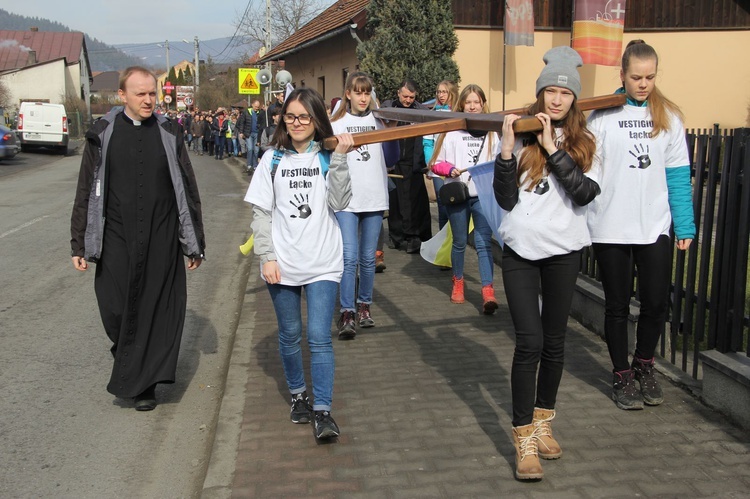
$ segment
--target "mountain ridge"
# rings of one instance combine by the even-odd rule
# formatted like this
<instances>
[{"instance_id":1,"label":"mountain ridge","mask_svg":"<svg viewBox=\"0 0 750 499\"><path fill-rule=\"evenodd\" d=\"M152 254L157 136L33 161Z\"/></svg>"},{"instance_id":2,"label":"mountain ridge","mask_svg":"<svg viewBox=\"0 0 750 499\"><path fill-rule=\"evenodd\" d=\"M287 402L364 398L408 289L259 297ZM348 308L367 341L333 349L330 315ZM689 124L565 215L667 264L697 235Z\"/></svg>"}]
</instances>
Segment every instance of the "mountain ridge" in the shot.
<instances>
[{"instance_id":1,"label":"mountain ridge","mask_svg":"<svg viewBox=\"0 0 750 499\"><path fill-rule=\"evenodd\" d=\"M166 49L158 45L164 45L164 41L149 43L139 43L111 45L90 36L84 32L85 41L92 72L119 70L135 65L145 66L159 73L164 71L166 66ZM242 60L257 49L253 44L244 44L239 41L228 38L221 38L205 41L199 40L202 60L210 56L217 62L234 62ZM32 17L15 14L0 8L0 30L24 31L36 26L40 31L65 32L72 32L76 31L58 22L39 17ZM169 61L171 66L185 59L194 60L193 42L169 41L170 49ZM216 55L223 51L217 59Z\"/></svg>"}]
</instances>

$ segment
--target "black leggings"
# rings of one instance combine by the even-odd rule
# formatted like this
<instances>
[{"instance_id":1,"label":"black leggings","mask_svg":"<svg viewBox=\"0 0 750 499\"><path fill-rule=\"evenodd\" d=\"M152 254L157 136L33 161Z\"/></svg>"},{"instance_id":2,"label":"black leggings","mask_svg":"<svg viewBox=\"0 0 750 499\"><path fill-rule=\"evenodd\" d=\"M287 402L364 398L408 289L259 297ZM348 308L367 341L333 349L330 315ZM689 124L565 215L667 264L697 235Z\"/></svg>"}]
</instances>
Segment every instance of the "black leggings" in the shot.
<instances>
[{"instance_id":1,"label":"black leggings","mask_svg":"<svg viewBox=\"0 0 750 499\"><path fill-rule=\"evenodd\" d=\"M670 238L662 234L653 244L611 244L595 243L593 247L600 271L601 280L605 296L605 335L614 371L621 371L629 369L627 323L631 298L631 254L637 270L640 305L640 314L637 325L635 356L645 360L652 358L665 325L671 270Z\"/></svg>"},{"instance_id":2,"label":"black leggings","mask_svg":"<svg viewBox=\"0 0 750 499\"><path fill-rule=\"evenodd\" d=\"M534 407L554 409L563 369L565 333L574 289L580 266L580 251L534 261L525 259L516 254L509 246L505 245L502 262L502 272L505 291L516 334L516 344L512 366L511 378L513 413L513 426L523 426L532 423ZM539 300L541 283L541 313Z\"/></svg>"}]
</instances>

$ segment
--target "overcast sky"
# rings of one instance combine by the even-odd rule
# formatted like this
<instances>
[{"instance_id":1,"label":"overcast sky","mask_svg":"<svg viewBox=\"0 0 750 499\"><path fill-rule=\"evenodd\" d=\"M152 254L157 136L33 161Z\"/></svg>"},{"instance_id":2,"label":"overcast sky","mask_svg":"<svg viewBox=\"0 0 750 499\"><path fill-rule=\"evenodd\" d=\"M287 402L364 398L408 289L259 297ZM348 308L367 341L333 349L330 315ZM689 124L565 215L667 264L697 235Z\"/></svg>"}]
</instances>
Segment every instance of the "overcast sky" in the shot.
<instances>
[{"instance_id":1,"label":"overcast sky","mask_svg":"<svg viewBox=\"0 0 750 499\"><path fill-rule=\"evenodd\" d=\"M201 40L230 37L235 33L235 23L245 10L249 0L172 0L168 1L150 0L16 0L3 8L14 14L45 18L62 24L112 45L128 43L145 43L163 40L175 41L185 39L192 42L196 35ZM251 12L255 11L259 5L265 13L265 0L250 0Z\"/></svg>"}]
</instances>

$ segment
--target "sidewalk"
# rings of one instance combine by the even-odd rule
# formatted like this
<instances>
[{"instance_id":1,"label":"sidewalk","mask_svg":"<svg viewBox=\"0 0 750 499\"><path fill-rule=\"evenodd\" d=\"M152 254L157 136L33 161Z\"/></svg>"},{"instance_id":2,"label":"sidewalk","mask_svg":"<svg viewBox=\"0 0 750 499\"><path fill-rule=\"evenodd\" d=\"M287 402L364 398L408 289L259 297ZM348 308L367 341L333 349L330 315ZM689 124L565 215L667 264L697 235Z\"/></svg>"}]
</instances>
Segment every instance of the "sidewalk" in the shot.
<instances>
[{"instance_id":1,"label":"sidewalk","mask_svg":"<svg viewBox=\"0 0 750 499\"><path fill-rule=\"evenodd\" d=\"M366 497L370 498L459 497L750 497L750 437L664 378L665 404L640 411L619 411L610 399L611 377L608 353L604 341L571 319L566 343L566 366L559 393L554 431L565 452L560 460L543 462L545 477L541 482L522 483L513 479L514 453L511 434L510 369L514 346L513 329L505 299L499 267L495 267L495 286L500 307L494 316L481 315L481 293L475 252L469 247L466 260L467 302L459 306L449 302L451 275L423 261L420 256L386 249L387 271L376 276L373 312L377 327L358 331L356 339L345 343L334 338L336 380L332 412L343 433L335 443L316 443L310 425L293 425L289 420L288 395L278 353L276 320L267 290L253 263L237 333L203 497Z\"/></svg>"}]
</instances>

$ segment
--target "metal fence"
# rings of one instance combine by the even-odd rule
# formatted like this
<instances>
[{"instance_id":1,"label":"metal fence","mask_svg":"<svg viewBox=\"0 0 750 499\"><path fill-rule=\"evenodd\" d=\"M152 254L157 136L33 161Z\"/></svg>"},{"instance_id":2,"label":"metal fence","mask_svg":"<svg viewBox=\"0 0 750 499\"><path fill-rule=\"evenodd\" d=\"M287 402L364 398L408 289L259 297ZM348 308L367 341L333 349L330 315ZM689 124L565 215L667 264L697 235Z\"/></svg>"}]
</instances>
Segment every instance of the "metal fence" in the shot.
<instances>
[{"instance_id":1,"label":"metal fence","mask_svg":"<svg viewBox=\"0 0 750 499\"><path fill-rule=\"evenodd\" d=\"M712 130L689 130L686 134L692 168L694 212L698 234L687 252L674 250L672 280L669 299L670 306L666 333L661 337L660 354L696 379L701 378L699 352L703 350L715 349L721 352L746 352L750 357L750 300L747 295L748 259L748 242L750 235L750 187L746 173L750 165L750 128L721 131L716 124ZM582 273L598 280L598 271L592 248L586 248L582 258ZM638 301L638 284L637 271L633 268L632 294L634 301Z\"/></svg>"}]
</instances>

